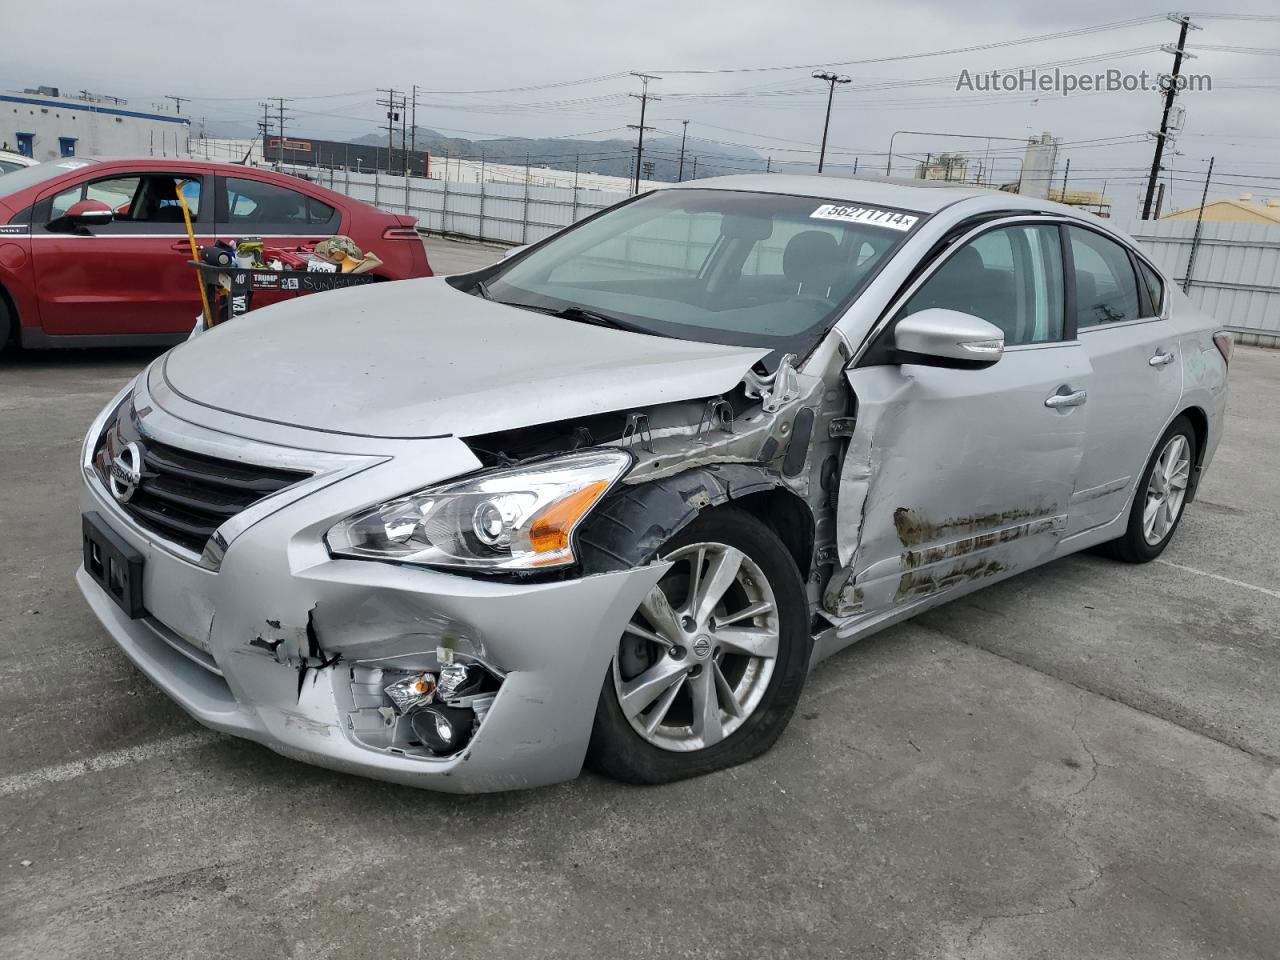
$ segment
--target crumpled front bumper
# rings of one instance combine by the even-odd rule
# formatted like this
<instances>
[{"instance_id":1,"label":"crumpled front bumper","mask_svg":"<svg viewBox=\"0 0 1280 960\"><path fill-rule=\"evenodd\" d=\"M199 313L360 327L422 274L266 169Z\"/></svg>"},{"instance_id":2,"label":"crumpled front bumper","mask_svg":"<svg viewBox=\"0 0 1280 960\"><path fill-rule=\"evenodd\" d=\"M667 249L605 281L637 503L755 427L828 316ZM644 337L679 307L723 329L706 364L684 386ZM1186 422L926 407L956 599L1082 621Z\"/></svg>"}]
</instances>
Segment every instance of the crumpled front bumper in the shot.
<instances>
[{"instance_id":1,"label":"crumpled front bumper","mask_svg":"<svg viewBox=\"0 0 1280 960\"><path fill-rule=\"evenodd\" d=\"M147 616L131 620L82 567L76 582L95 614L130 659L191 716L210 728L257 741L282 755L326 767L420 787L453 792L482 792L545 785L577 776L583 762L603 681L627 620L665 570L666 564L557 582L506 583L376 562L330 558L320 537L336 514L357 509L398 478L378 479L376 467L285 505L238 534L214 570L178 555L123 514L102 484L86 473L81 509L98 512L118 535L143 554L143 600ZM430 669L441 644L485 664L503 678L496 697L469 744L453 757L435 758L367 746L350 722L352 671L362 664L403 665L408 669Z\"/></svg>"}]
</instances>

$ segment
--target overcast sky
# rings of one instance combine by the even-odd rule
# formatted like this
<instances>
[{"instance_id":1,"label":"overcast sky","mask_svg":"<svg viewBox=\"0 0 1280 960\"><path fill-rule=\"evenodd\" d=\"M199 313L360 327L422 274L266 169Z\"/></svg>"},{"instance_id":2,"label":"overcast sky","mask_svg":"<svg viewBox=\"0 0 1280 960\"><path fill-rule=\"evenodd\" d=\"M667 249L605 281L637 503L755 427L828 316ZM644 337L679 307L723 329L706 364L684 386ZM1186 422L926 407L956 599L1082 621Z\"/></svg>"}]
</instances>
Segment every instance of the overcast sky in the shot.
<instances>
[{"instance_id":1,"label":"overcast sky","mask_svg":"<svg viewBox=\"0 0 1280 960\"><path fill-rule=\"evenodd\" d=\"M898 129L933 131L930 135L899 134L893 148L904 173L912 156L963 149L1015 180L1021 148L1012 141L946 138L943 133L1012 138L1048 131L1066 141L1058 165L1071 158L1070 188L1108 191L1119 217L1131 212L1153 149L1141 136L1159 123L1160 99L1155 92L1077 94L956 92L955 75L1097 57L1097 62L1063 66L1073 72L1169 70L1173 58L1157 48L1177 38L1177 24L1164 20L979 51L870 63L864 61L1009 41L1166 13L1166 6L1088 0L1037 5L919 0L734 0L668 0L592 4L547 0L536 3L300 2L188 7L152 0L134 0L106 16L102 3L0 1L0 35L6 39L0 89L44 84L125 96L142 105L170 94L194 98L182 110L209 123L254 122L261 98L294 97L289 133L346 139L377 129L376 87L421 87L418 124L461 136L635 136L624 125L637 122L639 81L626 71L655 72L648 124L677 133L688 118L691 152L702 138L752 146L776 163L813 158L821 133L826 87L808 76L815 65L859 61L831 68L854 80L836 92L828 159L883 168L891 134ZM1183 72L1211 74L1213 91L1184 93L1186 120L1172 172L1175 207L1197 203L1206 159L1215 153L1222 182L1213 195L1280 195L1280 110L1280 23L1194 16L1191 45L1260 48L1272 54L1202 50ZM1274 3L1239 2L1230 13L1280 15ZM598 77L595 81L541 89L487 93L448 92L537 86ZM793 66L797 69L700 74L681 71Z\"/></svg>"}]
</instances>

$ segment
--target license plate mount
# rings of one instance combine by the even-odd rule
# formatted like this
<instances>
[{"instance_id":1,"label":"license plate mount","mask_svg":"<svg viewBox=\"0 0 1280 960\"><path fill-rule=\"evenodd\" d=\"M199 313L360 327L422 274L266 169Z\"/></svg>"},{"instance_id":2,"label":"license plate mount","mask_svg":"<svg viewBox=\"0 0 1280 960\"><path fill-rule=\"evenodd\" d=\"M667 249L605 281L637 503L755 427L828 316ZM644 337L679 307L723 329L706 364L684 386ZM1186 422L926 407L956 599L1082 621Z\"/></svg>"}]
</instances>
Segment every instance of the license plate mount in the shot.
<instances>
[{"instance_id":1,"label":"license plate mount","mask_svg":"<svg viewBox=\"0 0 1280 960\"><path fill-rule=\"evenodd\" d=\"M84 569L112 598L132 620L145 616L142 595L144 556L115 533L96 511L82 514L83 553Z\"/></svg>"}]
</instances>

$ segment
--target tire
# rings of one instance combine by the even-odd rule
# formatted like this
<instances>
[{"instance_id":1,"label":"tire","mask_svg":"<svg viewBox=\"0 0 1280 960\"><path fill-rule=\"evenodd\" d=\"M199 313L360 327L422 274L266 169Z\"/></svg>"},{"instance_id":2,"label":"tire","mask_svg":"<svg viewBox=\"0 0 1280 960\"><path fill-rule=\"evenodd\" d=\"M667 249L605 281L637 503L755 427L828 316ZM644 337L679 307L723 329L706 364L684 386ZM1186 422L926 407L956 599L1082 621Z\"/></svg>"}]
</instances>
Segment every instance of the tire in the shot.
<instances>
[{"instance_id":1,"label":"tire","mask_svg":"<svg viewBox=\"0 0 1280 960\"><path fill-rule=\"evenodd\" d=\"M1170 426L1157 444L1136 489L1125 534L1119 538L1103 545L1103 552L1115 559L1130 563L1144 563L1152 561L1162 553L1174 535L1185 511L1186 494L1197 455L1195 431L1186 416L1179 416ZM1180 465L1172 474L1183 486L1165 485L1163 478L1171 455L1177 455L1177 463L1181 464L1185 455L1185 471ZM1164 507L1158 507L1154 525L1149 530L1147 511L1154 501L1159 501ZM1167 494L1167 489L1177 489L1178 495L1171 519L1165 507L1174 501ZM1161 488L1167 488L1163 496Z\"/></svg>"},{"instance_id":2,"label":"tire","mask_svg":"<svg viewBox=\"0 0 1280 960\"><path fill-rule=\"evenodd\" d=\"M588 766L616 779L637 784L660 784L693 777L746 762L768 750L779 737L796 708L807 673L812 643L807 596L796 562L776 534L757 518L731 506L705 511L661 549L661 556L675 563L638 611L622 638L603 683L587 758ZM694 567L701 571L698 594L707 598L719 584L729 584L714 606L689 602Z\"/></svg>"},{"instance_id":3,"label":"tire","mask_svg":"<svg viewBox=\"0 0 1280 960\"><path fill-rule=\"evenodd\" d=\"M16 341L16 333L13 322L13 316L4 293L0 290L0 355L8 349L12 349L11 338Z\"/></svg>"}]
</instances>

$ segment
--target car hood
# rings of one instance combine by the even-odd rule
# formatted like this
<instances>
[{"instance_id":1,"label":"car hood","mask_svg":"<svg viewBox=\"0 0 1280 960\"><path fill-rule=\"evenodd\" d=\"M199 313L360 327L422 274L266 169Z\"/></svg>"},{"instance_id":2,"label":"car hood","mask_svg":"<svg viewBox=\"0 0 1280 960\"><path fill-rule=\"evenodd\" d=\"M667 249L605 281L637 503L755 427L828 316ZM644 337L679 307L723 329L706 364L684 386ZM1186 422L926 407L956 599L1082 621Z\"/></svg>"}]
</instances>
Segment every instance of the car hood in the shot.
<instances>
[{"instance_id":1,"label":"car hood","mask_svg":"<svg viewBox=\"0 0 1280 960\"><path fill-rule=\"evenodd\" d=\"M458 291L441 278L379 284L299 297L225 323L172 350L165 359L163 373L170 388L191 402L241 416L334 433L393 438L469 436L632 407L712 395L732 389L767 350L690 342L594 326L507 306Z\"/></svg>"}]
</instances>

